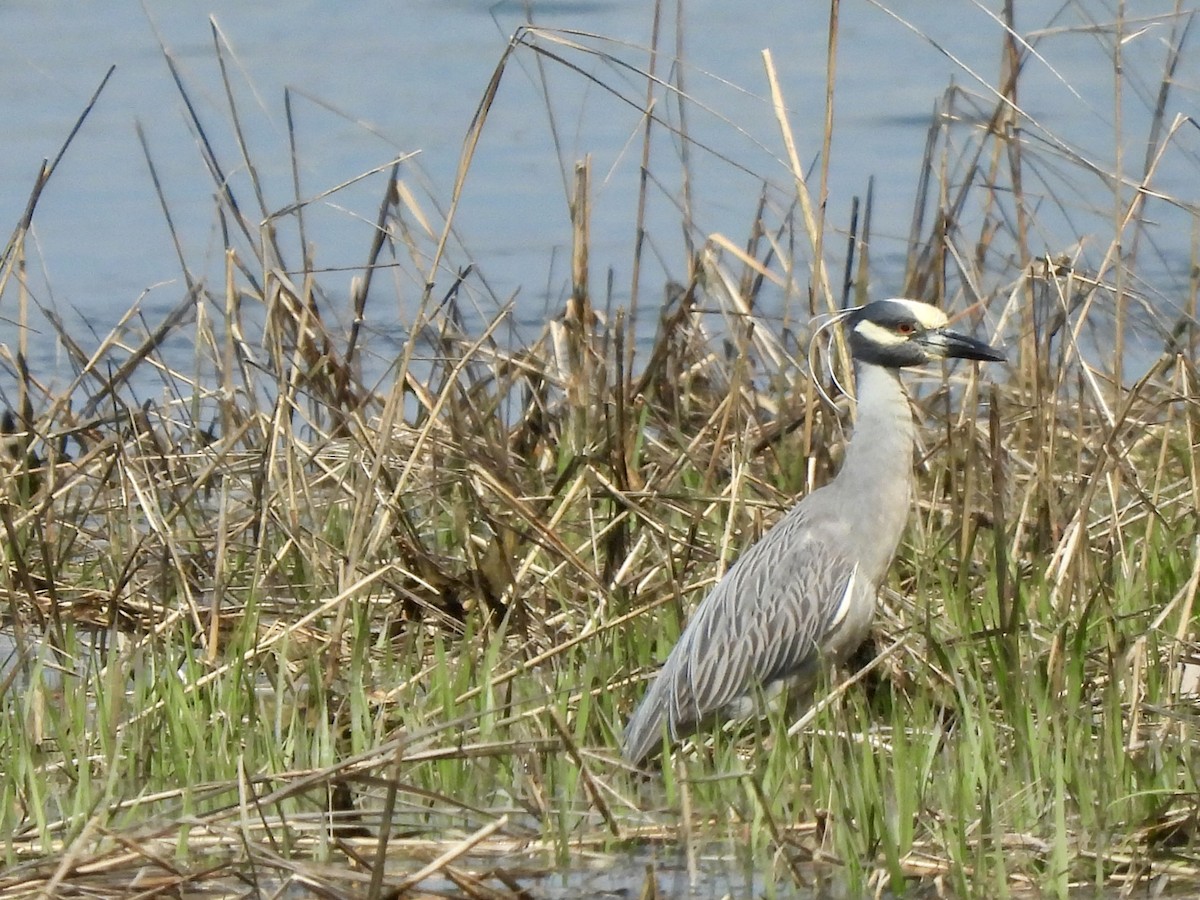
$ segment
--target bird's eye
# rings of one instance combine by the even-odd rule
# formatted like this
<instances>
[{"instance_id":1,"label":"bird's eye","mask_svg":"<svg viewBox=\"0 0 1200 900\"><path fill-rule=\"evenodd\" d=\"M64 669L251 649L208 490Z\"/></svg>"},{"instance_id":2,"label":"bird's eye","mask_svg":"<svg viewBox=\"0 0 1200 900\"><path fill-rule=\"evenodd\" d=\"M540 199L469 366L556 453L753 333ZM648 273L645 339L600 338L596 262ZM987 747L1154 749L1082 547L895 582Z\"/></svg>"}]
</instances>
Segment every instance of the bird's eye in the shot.
<instances>
[{"instance_id":1,"label":"bird's eye","mask_svg":"<svg viewBox=\"0 0 1200 900\"><path fill-rule=\"evenodd\" d=\"M915 329L914 325L910 322L899 322L895 327L896 333L903 335L911 335Z\"/></svg>"}]
</instances>

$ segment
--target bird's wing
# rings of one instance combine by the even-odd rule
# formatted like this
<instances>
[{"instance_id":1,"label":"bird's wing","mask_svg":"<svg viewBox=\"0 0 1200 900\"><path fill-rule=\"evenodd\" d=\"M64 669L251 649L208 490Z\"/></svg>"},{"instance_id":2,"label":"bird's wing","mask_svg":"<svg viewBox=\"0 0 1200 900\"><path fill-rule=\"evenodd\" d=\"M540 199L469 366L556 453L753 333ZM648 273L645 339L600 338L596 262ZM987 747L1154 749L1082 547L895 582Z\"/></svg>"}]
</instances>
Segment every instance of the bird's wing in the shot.
<instances>
[{"instance_id":1,"label":"bird's wing","mask_svg":"<svg viewBox=\"0 0 1200 900\"><path fill-rule=\"evenodd\" d=\"M670 679L668 718L674 732L775 681L795 675L816 664L823 635L843 616L853 588L854 565L804 523L784 521L740 558L698 609L659 677Z\"/></svg>"},{"instance_id":2,"label":"bird's wing","mask_svg":"<svg viewBox=\"0 0 1200 900\"><path fill-rule=\"evenodd\" d=\"M855 567L839 551L846 537L821 531L801 508L796 508L746 551L702 602L627 725L622 746L625 757L638 762L660 742L664 722L675 739L736 699L752 695L755 689L815 666L822 637L844 616L854 585Z\"/></svg>"}]
</instances>

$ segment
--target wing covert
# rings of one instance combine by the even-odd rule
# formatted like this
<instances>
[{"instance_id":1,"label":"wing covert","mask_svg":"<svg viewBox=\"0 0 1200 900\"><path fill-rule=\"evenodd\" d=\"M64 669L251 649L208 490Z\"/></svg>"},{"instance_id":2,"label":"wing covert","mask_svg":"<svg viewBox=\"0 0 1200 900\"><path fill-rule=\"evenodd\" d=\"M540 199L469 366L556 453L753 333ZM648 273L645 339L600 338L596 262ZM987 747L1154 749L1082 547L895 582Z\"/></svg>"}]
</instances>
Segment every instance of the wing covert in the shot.
<instances>
[{"instance_id":1,"label":"wing covert","mask_svg":"<svg viewBox=\"0 0 1200 900\"><path fill-rule=\"evenodd\" d=\"M700 606L658 677L668 679L667 718L674 735L760 687L802 671L816 663L821 638L834 622L854 573L854 566L798 519L783 520L758 543L743 554Z\"/></svg>"}]
</instances>

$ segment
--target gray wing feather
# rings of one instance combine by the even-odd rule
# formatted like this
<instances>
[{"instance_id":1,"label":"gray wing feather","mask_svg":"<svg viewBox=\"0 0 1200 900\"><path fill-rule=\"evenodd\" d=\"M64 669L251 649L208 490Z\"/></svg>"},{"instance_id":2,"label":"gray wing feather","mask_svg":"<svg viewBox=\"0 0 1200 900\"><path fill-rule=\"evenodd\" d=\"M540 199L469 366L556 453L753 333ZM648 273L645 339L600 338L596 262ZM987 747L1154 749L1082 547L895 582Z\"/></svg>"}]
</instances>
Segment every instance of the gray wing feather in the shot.
<instances>
[{"instance_id":1,"label":"gray wing feather","mask_svg":"<svg viewBox=\"0 0 1200 900\"><path fill-rule=\"evenodd\" d=\"M800 507L785 516L761 541L746 551L702 602L628 724L623 741L623 755L637 763L660 742L664 723L673 739L732 702L753 693L754 689L800 673L816 664L821 641L854 574L854 566L840 551L836 535L822 535Z\"/></svg>"}]
</instances>

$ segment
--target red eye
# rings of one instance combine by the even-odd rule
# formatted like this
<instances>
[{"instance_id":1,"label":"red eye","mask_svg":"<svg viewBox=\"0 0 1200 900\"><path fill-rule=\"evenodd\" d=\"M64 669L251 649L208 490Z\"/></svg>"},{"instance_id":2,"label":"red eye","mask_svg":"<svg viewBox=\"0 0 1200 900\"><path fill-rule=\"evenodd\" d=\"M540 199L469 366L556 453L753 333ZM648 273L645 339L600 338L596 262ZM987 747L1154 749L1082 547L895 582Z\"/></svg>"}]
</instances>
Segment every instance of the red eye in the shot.
<instances>
[{"instance_id":1,"label":"red eye","mask_svg":"<svg viewBox=\"0 0 1200 900\"><path fill-rule=\"evenodd\" d=\"M909 335L913 333L915 329L913 324L909 322L901 322L896 325L895 329L898 334L905 335Z\"/></svg>"}]
</instances>

